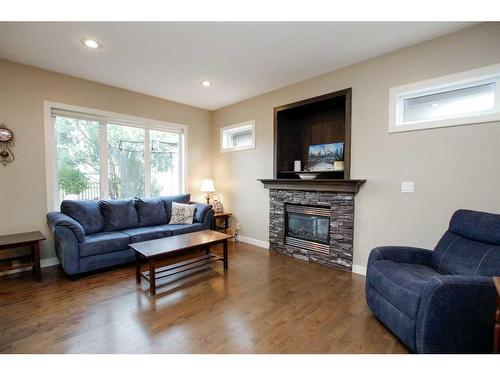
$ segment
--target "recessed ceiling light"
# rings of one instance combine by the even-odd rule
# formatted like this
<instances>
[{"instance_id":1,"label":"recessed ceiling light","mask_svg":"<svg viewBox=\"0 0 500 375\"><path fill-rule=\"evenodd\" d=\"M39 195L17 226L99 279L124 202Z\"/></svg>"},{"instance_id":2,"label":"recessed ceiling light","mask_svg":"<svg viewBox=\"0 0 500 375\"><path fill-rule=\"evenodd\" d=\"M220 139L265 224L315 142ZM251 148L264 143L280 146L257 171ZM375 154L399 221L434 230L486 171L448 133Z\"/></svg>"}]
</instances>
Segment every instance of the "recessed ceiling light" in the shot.
<instances>
[{"instance_id":1,"label":"recessed ceiling light","mask_svg":"<svg viewBox=\"0 0 500 375\"><path fill-rule=\"evenodd\" d=\"M80 42L85 46L92 49L97 49L102 48L102 45L96 41L92 39L84 39Z\"/></svg>"},{"instance_id":2,"label":"recessed ceiling light","mask_svg":"<svg viewBox=\"0 0 500 375\"><path fill-rule=\"evenodd\" d=\"M434 103L430 106L434 107L438 107L440 105L438 103Z\"/></svg>"},{"instance_id":3,"label":"recessed ceiling light","mask_svg":"<svg viewBox=\"0 0 500 375\"><path fill-rule=\"evenodd\" d=\"M212 82L207 80L202 80L200 84L204 87L210 87L212 84Z\"/></svg>"}]
</instances>

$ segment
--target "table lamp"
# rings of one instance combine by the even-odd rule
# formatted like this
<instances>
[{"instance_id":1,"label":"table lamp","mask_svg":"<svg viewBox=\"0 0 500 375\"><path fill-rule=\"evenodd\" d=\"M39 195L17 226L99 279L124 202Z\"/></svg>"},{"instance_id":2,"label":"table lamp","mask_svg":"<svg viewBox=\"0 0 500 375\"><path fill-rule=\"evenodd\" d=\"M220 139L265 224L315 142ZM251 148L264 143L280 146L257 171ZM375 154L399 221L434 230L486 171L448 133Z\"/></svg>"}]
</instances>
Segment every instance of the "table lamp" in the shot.
<instances>
[{"instance_id":1,"label":"table lamp","mask_svg":"<svg viewBox=\"0 0 500 375\"><path fill-rule=\"evenodd\" d=\"M216 192L215 191L214 184L212 179L203 179L201 187L201 192L202 192L206 193L206 195L207 204L211 204L209 203L212 193Z\"/></svg>"}]
</instances>

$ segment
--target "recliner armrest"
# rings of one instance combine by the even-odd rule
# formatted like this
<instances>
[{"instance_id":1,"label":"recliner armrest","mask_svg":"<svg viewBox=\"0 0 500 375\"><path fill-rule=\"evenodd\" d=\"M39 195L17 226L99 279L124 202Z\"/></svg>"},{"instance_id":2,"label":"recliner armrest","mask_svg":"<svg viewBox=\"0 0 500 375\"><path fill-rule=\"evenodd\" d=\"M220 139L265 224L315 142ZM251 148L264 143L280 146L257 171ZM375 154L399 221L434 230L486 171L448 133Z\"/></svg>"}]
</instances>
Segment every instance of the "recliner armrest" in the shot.
<instances>
[{"instance_id":1,"label":"recliner armrest","mask_svg":"<svg viewBox=\"0 0 500 375\"><path fill-rule=\"evenodd\" d=\"M474 351L479 352L491 352L493 343L493 333L494 315L496 307L495 302L496 291L491 277L479 276L449 275L431 277L422 294L416 322L416 345L418 353L458 353Z\"/></svg>"},{"instance_id":2,"label":"recliner armrest","mask_svg":"<svg viewBox=\"0 0 500 375\"><path fill-rule=\"evenodd\" d=\"M377 247L372 250L369 257L368 264L376 260L390 260L399 263L411 263L416 264L429 265L431 260L432 251L431 250L413 247L399 246L384 246L380 247Z\"/></svg>"},{"instance_id":3,"label":"recliner armrest","mask_svg":"<svg viewBox=\"0 0 500 375\"><path fill-rule=\"evenodd\" d=\"M85 242L85 232L83 228L77 221L66 215L60 212L54 211L56 212L49 212L47 215L47 222L50 228L54 234L56 227L66 227L72 231L75 235L79 243Z\"/></svg>"}]
</instances>

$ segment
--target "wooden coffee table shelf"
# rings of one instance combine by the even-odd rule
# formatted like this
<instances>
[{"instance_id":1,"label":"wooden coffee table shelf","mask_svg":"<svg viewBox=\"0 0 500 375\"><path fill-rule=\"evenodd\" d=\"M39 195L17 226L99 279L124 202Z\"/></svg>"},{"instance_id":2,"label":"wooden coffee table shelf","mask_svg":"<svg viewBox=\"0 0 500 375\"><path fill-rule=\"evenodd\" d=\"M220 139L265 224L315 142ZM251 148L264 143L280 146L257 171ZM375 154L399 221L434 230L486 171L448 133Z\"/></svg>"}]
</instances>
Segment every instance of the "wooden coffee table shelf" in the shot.
<instances>
[{"instance_id":1,"label":"wooden coffee table shelf","mask_svg":"<svg viewBox=\"0 0 500 375\"><path fill-rule=\"evenodd\" d=\"M223 257L218 256L210 253L210 254L190 259L189 260L173 264L161 267L155 269L155 275L157 280L168 277L191 270L206 268L210 264L219 261L224 261ZM141 277L149 282L149 271L141 272Z\"/></svg>"},{"instance_id":2,"label":"wooden coffee table shelf","mask_svg":"<svg viewBox=\"0 0 500 375\"><path fill-rule=\"evenodd\" d=\"M196 232L131 244L128 246L135 251L136 265L136 282L140 283L143 278L150 284L150 296L156 295L156 281L161 279L192 270L197 270L208 267L212 263L222 260L225 272L228 268L228 246L227 242L232 236L222 233L210 230ZM201 249L205 250L205 255L196 257L180 262L161 267L156 267L156 263L164 259L180 255L194 249ZM210 253L210 246L214 245L223 243L223 257ZM147 264L148 271L142 271L143 261Z\"/></svg>"}]
</instances>

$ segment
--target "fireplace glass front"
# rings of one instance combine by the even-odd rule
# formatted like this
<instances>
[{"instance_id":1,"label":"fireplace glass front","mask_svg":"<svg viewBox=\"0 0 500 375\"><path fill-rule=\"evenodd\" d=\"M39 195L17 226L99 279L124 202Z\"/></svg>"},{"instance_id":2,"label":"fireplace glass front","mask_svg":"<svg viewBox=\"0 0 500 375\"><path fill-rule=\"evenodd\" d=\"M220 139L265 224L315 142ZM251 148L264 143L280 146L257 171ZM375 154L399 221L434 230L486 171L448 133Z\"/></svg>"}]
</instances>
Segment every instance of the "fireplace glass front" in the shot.
<instances>
[{"instance_id":1,"label":"fireplace glass front","mask_svg":"<svg viewBox=\"0 0 500 375\"><path fill-rule=\"evenodd\" d=\"M288 244L310 250L328 253L330 240L330 208L324 207L306 206L291 204L286 204L286 229L285 242Z\"/></svg>"}]
</instances>

